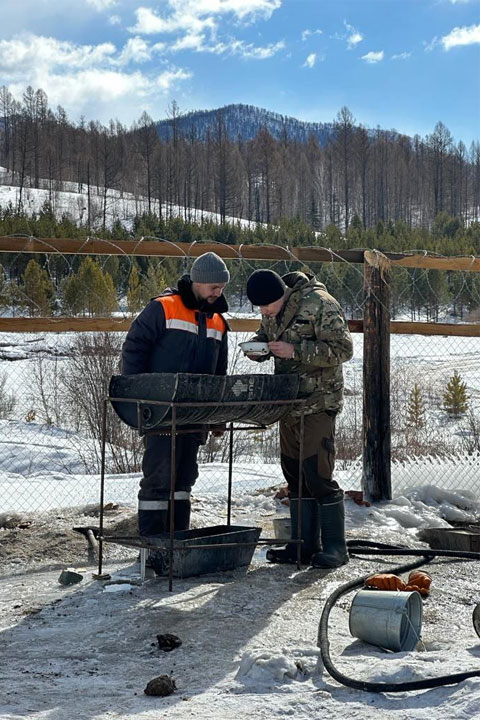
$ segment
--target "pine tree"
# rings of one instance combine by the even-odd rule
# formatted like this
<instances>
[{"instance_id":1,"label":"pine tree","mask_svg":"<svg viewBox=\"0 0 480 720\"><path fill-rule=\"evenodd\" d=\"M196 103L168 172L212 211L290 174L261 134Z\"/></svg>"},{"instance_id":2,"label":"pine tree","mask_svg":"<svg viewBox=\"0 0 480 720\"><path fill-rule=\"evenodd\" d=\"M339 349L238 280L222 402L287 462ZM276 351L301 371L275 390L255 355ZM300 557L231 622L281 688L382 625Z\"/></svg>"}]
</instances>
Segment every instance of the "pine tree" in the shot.
<instances>
[{"instance_id":1,"label":"pine tree","mask_svg":"<svg viewBox=\"0 0 480 720\"><path fill-rule=\"evenodd\" d=\"M140 296L144 305L151 299L158 296L165 288L167 284L161 263L157 263L149 261L146 277L141 284Z\"/></svg>"},{"instance_id":2,"label":"pine tree","mask_svg":"<svg viewBox=\"0 0 480 720\"><path fill-rule=\"evenodd\" d=\"M424 427L425 423L425 408L423 398L419 387L416 383L410 393L407 408L407 424L414 427L419 428Z\"/></svg>"},{"instance_id":3,"label":"pine tree","mask_svg":"<svg viewBox=\"0 0 480 720\"><path fill-rule=\"evenodd\" d=\"M135 314L142 308L144 304L142 296L142 291L139 279L138 267L136 263L133 263L128 282L127 295L127 307L130 314Z\"/></svg>"},{"instance_id":4,"label":"pine tree","mask_svg":"<svg viewBox=\"0 0 480 720\"><path fill-rule=\"evenodd\" d=\"M41 315L51 315L52 311L51 303L54 293L54 288L46 270L42 268L35 259L31 259L28 263L24 273L23 282L21 286L21 302L28 310L30 316Z\"/></svg>"},{"instance_id":5,"label":"pine tree","mask_svg":"<svg viewBox=\"0 0 480 720\"><path fill-rule=\"evenodd\" d=\"M80 266L78 273L71 275L64 284L63 289L64 303L67 309L73 314L81 314L93 316L97 315L106 316L112 313L118 306L113 280L109 273L105 273L97 262L87 256Z\"/></svg>"},{"instance_id":6,"label":"pine tree","mask_svg":"<svg viewBox=\"0 0 480 720\"><path fill-rule=\"evenodd\" d=\"M443 396L443 406L445 411L450 415L456 417L466 412L468 408L468 399L466 383L462 381L459 373L455 370L446 387L446 390Z\"/></svg>"}]
</instances>

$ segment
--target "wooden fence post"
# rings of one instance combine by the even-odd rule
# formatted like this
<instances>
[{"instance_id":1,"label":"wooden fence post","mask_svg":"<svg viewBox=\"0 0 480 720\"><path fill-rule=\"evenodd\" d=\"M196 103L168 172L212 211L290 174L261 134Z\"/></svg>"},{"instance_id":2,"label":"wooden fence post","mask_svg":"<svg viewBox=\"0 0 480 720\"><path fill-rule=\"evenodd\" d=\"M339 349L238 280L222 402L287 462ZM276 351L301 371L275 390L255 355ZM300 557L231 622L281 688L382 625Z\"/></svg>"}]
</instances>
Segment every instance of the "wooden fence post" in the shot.
<instances>
[{"instance_id":1,"label":"wooden fence post","mask_svg":"<svg viewBox=\"0 0 480 720\"><path fill-rule=\"evenodd\" d=\"M390 261L379 251L364 251L364 291L365 295L364 314L363 402L363 491L366 498L373 501L391 499L391 439L390 414Z\"/></svg>"}]
</instances>

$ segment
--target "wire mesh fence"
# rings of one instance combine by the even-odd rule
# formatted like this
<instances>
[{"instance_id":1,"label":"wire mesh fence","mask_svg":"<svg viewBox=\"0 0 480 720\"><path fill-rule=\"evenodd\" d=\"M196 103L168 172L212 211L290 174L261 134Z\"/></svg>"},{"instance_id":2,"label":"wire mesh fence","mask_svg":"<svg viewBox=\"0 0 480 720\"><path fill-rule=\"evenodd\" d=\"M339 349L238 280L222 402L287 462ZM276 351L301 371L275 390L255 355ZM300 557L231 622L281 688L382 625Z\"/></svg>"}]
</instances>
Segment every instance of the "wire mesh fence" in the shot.
<instances>
[{"instance_id":1,"label":"wire mesh fence","mask_svg":"<svg viewBox=\"0 0 480 720\"><path fill-rule=\"evenodd\" d=\"M39 511L98 502L101 453L101 411L111 375L119 372L119 362L125 329L106 332L6 332L0 334L0 428L1 460L0 497L3 511ZM429 484L478 492L477 468L480 451L480 380L478 368L480 337L391 334L391 373L392 489L397 496L408 486ZM146 302L189 270L191 258L84 257L49 254L34 257L22 252L4 255L0 300L5 316L79 315L93 318L108 315L119 325L139 312ZM476 273L396 268L392 269L392 319L451 323L477 321L480 302ZM341 304L350 320L363 317L363 266L339 260L332 252L332 263L300 263L293 257L279 261L248 261L240 255L228 263L232 278L225 292L230 308L229 318L258 319L245 294L246 280L253 270L265 266L282 274L298 269L315 274ZM361 489L363 436L363 334L354 332L354 358L344 366L345 386L344 410L337 420L336 478L345 489ZM106 502L136 503L144 440L109 412L107 425ZM242 477L242 488L256 489L282 485L277 427L236 433L233 451L234 475ZM200 453L200 476L194 492L226 492L228 439L209 436ZM252 364L237 346L253 332L231 332L229 338L229 373L273 372L273 363Z\"/></svg>"}]
</instances>

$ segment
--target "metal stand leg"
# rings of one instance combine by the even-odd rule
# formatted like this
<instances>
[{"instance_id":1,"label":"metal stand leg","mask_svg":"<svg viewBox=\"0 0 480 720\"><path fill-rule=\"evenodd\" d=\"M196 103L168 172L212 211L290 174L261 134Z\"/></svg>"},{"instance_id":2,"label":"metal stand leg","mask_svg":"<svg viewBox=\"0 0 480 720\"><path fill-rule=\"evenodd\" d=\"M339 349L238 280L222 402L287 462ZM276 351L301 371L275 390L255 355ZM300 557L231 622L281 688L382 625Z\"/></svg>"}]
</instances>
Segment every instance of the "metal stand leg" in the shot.
<instances>
[{"instance_id":1,"label":"metal stand leg","mask_svg":"<svg viewBox=\"0 0 480 720\"><path fill-rule=\"evenodd\" d=\"M103 400L102 416L101 443L101 473L100 496L99 523L98 554L98 576L101 577L103 565L103 537L104 515L105 476L105 458L106 434L107 398Z\"/></svg>"},{"instance_id":2,"label":"metal stand leg","mask_svg":"<svg viewBox=\"0 0 480 720\"><path fill-rule=\"evenodd\" d=\"M148 554L148 549L142 547L140 550L140 579L142 584L145 580L146 572L146 561Z\"/></svg>"},{"instance_id":3,"label":"metal stand leg","mask_svg":"<svg viewBox=\"0 0 480 720\"><path fill-rule=\"evenodd\" d=\"M170 492L170 532L169 555L169 590L171 593L173 586L173 565L174 543L174 505L175 489L176 473L175 469L176 457L176 406L172 404L171 447L171 466L170 479L171 483Z\"/></svg>"},{"instance_id":4,"label":"metal stand leg","mask_svg":"<svg viewBox=\"0 0 480 720\"><path fill-rule=\"evenodd\" d=\"M299 449L299 465L298 476L299 480L298 487L298 498L297 521L298 532L297 535L297 540L300 540L302 536L302 506L303 484L303 466L304 444L304 408L303 404L301 409L300 424ZM297 543L297 568L300 569L301 565L301 557L302 543Z\"/></svg>"},{"instance_id":5,"label":"metal stand leg","mask_svg":"<svg viewBox=\"0 0 480 720\"><path fill-rule=\"evenodd\" d=\"M232 491L233 460L233 421L229 427L229 460L228 483L228 491L227 514L227 526L230 526L231 522L231 513Z\"/></svg>"}]
</instances>

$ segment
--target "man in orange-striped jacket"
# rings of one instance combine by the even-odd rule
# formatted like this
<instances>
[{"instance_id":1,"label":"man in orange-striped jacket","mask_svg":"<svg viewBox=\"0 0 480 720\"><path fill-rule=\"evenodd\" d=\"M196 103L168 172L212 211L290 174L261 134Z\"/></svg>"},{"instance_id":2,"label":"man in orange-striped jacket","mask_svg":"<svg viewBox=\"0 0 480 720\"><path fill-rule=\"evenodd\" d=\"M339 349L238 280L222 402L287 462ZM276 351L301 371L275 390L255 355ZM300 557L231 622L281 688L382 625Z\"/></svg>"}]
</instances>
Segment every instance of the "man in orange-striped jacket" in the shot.
<instances>
[{"instance_id":1,"label":"man in orange-striped jacket","mask_svg":"<svg viewBox=\"0 0 480 720\"><path fill-rule=\"evenodd\" d=\"M193 264L189 275L182 276L178 282L178 288L169 288L149 303L132 324L122 348L122 374L155 373L192 373L225 375L227 370L228 349L227 342L227 324L222 314L229 309L222 292L231 275L222 259L214 253L208 252L198 257ZM138 498L138 522L140 535L152 535L169 531L170 478L171 440L170 436L146 435L142 468L143 473ZM190 520L190 491L198 475L197 457L199 446L204 440L204 432L178 435L176 441L176 477L174 507L175 530L188 529Z\"/></svg>"}]
</instances>

